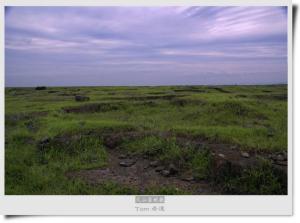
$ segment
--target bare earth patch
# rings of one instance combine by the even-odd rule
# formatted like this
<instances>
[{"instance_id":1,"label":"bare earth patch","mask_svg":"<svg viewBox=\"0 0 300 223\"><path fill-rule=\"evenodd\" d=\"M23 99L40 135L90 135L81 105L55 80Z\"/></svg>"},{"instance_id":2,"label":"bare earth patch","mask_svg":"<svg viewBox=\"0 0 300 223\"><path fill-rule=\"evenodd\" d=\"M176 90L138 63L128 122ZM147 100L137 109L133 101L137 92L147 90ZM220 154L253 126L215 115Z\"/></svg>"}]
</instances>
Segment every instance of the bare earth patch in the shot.
<instances>
[{"instance_id":1,"label":"bare earth patch","mask_svg":"<svg viewBox=\"0 0 300 223\"><path fill-rule=\"evenodd\" d=\"M129 157L116 150L109 150L109 165L105 168L96 169L90 170L83 170L71 172L67 173L66 175L71 178L78 177L82 179L91 184L101 184L107 181L112 181L122 185L133 187L137 189L142 193L147 189L154 188L162 188L166 186L171 186L188 192L192 194L216 194L216 192L212 190L208 182L205 181L197 182L188 175L181 175L183 176L176 175L164 176L162 172L164 170L158 171L162 166L152 166L150 165L152 161L146 158L139 156L133 156ZM129 162L133 161L133 165L127 166L119 165L123 162Z\"/></svg>"},{"instance_id":2,"label":"bare earth patch","mask_svg":"<svg viewBox=\"0 0 300 223\"><path fill-rule=\"evenodd\" d=\"M199 149L201 149L201 144L205 144L210 150L212 157L212 164L209 179L196 179L194 175L187 169L180 169L175 166L173 170L169 168L172 163L163 163L150 156L144 155L135 155L127 153L118 147L122 140L125 138L133 140L145 135L134 131L132 132L108 134L104 137L108 155L108 165L104 168L74 171L66 173L67 178L80 178L92 185L98 185L107 182L114 182L124 186L129 186L139 190L140 193L144 193L147 189L156 188L172 187L181 191L185 191L190 194L206 195L213 194L222 194L220 187L216 187L211 183L214 179L219 180L227 174L233 177L241 173L246 169L253 168L259 165L259 157L272 161L272 166L282 173L286 175L287 171L287 165L286 154L282 154L272 155L265 153L243 151L235 146L231 145L205 142L201 139L188 139L183 136L177 136L178 143L183 145L188 141L194 144L200 144ZM170 133L163 133L160 137L170 137Z\"/></svg>"}]
</instances>

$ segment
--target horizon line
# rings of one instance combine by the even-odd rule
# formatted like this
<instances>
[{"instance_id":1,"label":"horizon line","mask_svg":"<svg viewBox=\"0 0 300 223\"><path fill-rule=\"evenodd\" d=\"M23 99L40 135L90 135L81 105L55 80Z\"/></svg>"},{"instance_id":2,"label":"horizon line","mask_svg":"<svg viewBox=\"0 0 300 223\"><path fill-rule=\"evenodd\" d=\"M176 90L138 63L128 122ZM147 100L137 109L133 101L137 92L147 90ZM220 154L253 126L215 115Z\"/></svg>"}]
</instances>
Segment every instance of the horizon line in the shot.
<instances>
[{"instance_id":1,"label":"horizon line","mask_svg":"<svg viewBox=\"0 0 300 223\"><path fill-rule=\"evenodd\" d=\"M271 83L267 84L200 84L202 85L196 84L190 84L170 85L59 85L45 85L25 86L5 86L5 88L26 88L45 87L51 88L56 87L174 87L179 86L177 87L186 86L202 86L206 87L213 86L265 86L284 85L288 85L288 83Z\"/></svg>"}]
</instances>

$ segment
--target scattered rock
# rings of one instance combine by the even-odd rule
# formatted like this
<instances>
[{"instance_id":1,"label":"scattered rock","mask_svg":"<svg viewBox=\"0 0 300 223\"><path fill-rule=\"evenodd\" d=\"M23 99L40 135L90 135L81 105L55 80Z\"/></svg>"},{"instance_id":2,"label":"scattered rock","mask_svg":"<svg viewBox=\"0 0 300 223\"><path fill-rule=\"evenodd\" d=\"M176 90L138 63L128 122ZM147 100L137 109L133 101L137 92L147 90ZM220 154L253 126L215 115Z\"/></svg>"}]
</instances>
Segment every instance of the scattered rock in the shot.
<instances>
[{"instance_id":1,"label":"scattered rock","mask_svg":"<svg viewBox=\"0 0 300 223\"><path fill-rule=\"evenodd\" d=\"M152 161L151 163L150 161L150 166L153 167L157 167L159 163L158 161Z\"/></svg>"},{"instance_id":2,"label":"scattered rock","mask_svg":"<svg viewBox=\"0 0 300 223\"><path fill-rule=\"evenodd\" d=\"M129 167L135 164L135 161L130 159L128 159L123 161L122 161L118 164L121 166L125 167Z\"/></svg>"},{"instance_id":3,"label":"scattered rock","mask_svg":"<svg viewBox=\"0 0 300 223\"><path fill-rule=\"evenodd\" d=\"M282 154L278 154L276 157L276 160L279 161L285 161L286 159Z\"/></svg>"},{"instance_id":4,"label":"scattered rock","mask_svg":"<svg viewBox=\"0 0 300 223\"><path fill-rule=\"evenodd\" d=\"M37 90L45 90L48 89L44 86L38 86L34 89Z\"/></svg>"},{"instance_id":5,"label":"scattered rock","mask_svg":"<svg viewBox=\"0 0 300 223\"><path fill-rule=\"evenodd\" d=\"M221 153L219 153L218 156L222 158L225 158L225 155Z\"/></svg>"},{"instance_id":6,"label":"scattered rock","mask_svg":"<svg viewBox=\"0 0 300 223\"><path fill-rule=\"evenodd\" d=\"M190 182L195 180L196 179L192 176L183 176L181 179L184 181Z\"/></svg>"},{"instance_id":7,"label":"scattered rock","mask_svg":"<svg viewBox=\"0 0 300 223\"><path fill-rule=\"evenodd\" d=\"M285 153L276 153L278 154L269 155L269 159L270 158L276 162L276 161L280 161L278 162L282 161L286 161L287 159L287 154Z\"/></svg>"},{"instance_id":8,"label":"scattered rock","mask_svg":"<svg viewBox=\"0 0 300 223\"><path fill-rule=\"evenodd\" d=\"M160 171L164 170L164 166L159 166L154 170L157 172L162 172Z\"/></svg>"},{"instance_id":9,"label":"scattered rock","mask_svg":"<svg viewBox=\"0 0 300 223\"><path fill-rule=\"evenodd\" d=\"M82 101L88 101L91 99L89 97L81 95L75 95L75 101L81 102Z\"/></svg>"},{"instance_id":10,"label":"scattered rock","mask_svg":"<svg viewBox=\"0 0 300 223\"><path fill-rule=\"evenodd\" d=\"M237 145L234 145L229 148L233 150L234 150L238 148Z\"/></svg>"},{"instance_id":11,"label":"scattered rock","mask_svg":"<svg viewBox=\"0 0 300 223\"><path fill-rule=\"evenodd\" d=\"M169 174L172 175L173 175L178 173L178 169L176 168L174 164L170 164L169 167Z\"/></svg>"},{"instance_id":12,"label":"scattered rock","mask_svg":"<svg viewBox=\"0 0 300 223\"><path fill-rule=\"evenodd\" d=\"M250 157L249 153L245 152L241 152L241 156L245 158L249 158Z\"/></svg>"},{"instance_id":13,"label":"scattered rock","mask_svg":"<svg viewBox=\"0 0 300 223\"><path fill-rule=\"evenodd\" d=\"M50 138L48 137L43 138L39 143L42 144L46 144L50 142Z\"/></svg>"},{"instance_id":14,"label":"scattered rock","mask_svg":"<svg viewBox=\"0 0 300 223\"><path fill-rule=\"evenodd\" d=\"M50 138L46 137L44 138L38 142L37 146L40 151L44 151L46 148L48 143L50 143Z\"/></svg>"},{"instance_id":15,"label":"scattered rock","mask_svg":"<svg viewBox=\"0 0 300 223\"><path fill-rule=\"evenodd\" d=\"M162 169L161 174L166 177L170 176L170 171L168 170L163 170Z\"/></svg>"}]
</instances>

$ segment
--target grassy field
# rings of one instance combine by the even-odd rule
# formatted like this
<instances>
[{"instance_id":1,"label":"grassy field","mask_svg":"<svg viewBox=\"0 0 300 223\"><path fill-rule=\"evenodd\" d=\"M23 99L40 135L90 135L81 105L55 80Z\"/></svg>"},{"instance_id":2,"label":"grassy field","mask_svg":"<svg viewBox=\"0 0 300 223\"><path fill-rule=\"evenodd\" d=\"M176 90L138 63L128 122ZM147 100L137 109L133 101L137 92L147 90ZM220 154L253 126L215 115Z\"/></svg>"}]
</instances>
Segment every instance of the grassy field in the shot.
<instances>
[{"instance_id":1,"label":"grassy field","mask_svg":"<svg viewBox=\"0 0 300 223\"><path fill-rule=\"evenodd\" d=\"M40 90L33 88L5 88L5 194L12 194L286 194L287 110L287 85L271 85L269 86L172 86L150 87L50 87ZM89 100L76 102L75 95L87 96Z\"/></svg>"}]
</instances>

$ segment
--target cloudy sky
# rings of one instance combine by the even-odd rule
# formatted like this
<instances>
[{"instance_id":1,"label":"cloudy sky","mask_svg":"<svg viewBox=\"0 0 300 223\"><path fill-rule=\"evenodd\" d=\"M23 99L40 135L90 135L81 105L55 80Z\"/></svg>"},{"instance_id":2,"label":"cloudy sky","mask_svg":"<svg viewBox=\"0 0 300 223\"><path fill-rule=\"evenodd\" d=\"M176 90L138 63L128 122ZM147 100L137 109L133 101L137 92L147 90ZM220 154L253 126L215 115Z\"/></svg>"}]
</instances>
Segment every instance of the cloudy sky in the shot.
<instances>
[{"instance_id":1,"label":"cloudy sky","mask_svg":"<svg viewBox=\"0 0 300 223\"><path fill-rule=\"evenodd\" d=\"M6 86L34 86L38 85L57 86L105 85L147 85L214 84L271 84L287 82L287 7L5 7L5 80Z\"/></svg>"}]
</instances>

